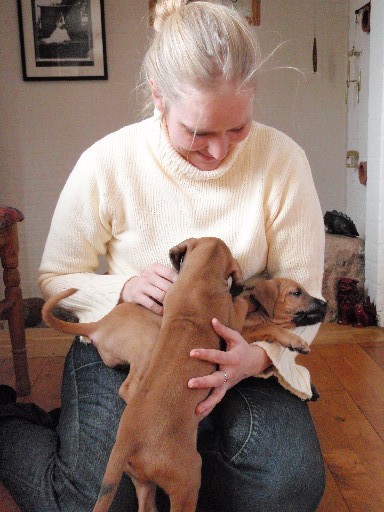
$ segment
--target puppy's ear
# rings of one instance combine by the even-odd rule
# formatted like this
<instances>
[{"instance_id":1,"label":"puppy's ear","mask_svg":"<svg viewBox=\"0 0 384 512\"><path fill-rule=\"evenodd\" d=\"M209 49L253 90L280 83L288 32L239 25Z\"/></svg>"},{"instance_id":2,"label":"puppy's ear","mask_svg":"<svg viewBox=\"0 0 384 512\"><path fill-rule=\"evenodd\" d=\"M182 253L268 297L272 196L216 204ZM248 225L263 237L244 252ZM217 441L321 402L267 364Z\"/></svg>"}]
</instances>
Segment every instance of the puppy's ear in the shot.
<instances>
[{"instance_id":1,"label":"puppy's ear","mask_svg":"<svg viewBox=\"0 0 384 512\"><path fill-rule=\"evenodd\" d=\"M170 249L169 254L173 266L178 272L180 269L182 260L185 258L186 254L192 250L196 245L196 238L191 238L182 242L176 246Z\"/></svg>"},{"instance_id":2,"label":"puppy's ear","mask_svg":"<svg viewBox=\"0 0 384 512\"><path fill-rule=\"evenodd\" d=\"M292 281L287 279L279 278L274 279L278 287L279 291L278 302L283 303L285 302L287 295L292 289Z\"/></svg>"},{"instance_id":3,"label":"puppy's ear","mask_svg":"<svg viewBox=\"0 0 384 512\"><path fill-rule=\"evenodd\" d=\"M244 289L244 282L242 272L238 262L234 257L232 260L232 271L230 275L232 278L232 282L230 290L232 297L235 297L241 293Z\"/></svg>"},{"instance_id":4,"label":"puppy's ear","mask_svg":"<svg viewBox=\"0 0 384 512\"><path fill-rule=\"evenodd\" d=\"M264 308L267 312L270 317L273 318L275 304L279 296L279 287L277 282L273 278L268 280L261 280L256 283L250 294L251 298L255 298Z\"/></svg>"}]
</instances>

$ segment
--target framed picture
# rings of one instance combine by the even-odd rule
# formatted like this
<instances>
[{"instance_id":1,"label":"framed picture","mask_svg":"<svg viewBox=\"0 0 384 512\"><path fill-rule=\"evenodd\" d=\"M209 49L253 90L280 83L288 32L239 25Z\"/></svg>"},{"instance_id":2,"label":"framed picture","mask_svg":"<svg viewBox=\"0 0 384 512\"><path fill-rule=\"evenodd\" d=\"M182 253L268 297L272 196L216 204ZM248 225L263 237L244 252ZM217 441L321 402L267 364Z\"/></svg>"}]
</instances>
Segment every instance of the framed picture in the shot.
<instances>
[{"instance_id":1,"label":"framed picture","mask_svg":"<svg viewBox=\"0 0 384 512\"><path fill-rule=\"evenodd\" d=\"M103 0L17 0L18 9L23 79L27 81L32 80L57 80L108 79L107 68Z\"/></svg>"},{"instance_id":2,"label":"framed picture","mask_svg":"<svg viewBox=\"0 0 384 512\"><path fill-rule=\"evenodd\" d=\"M260 25L260 0L221 0L223 4L232 5L243 13L246 17L251 25ZM149 0L149 21L150 25L153 25L153 11L155 7L157 0Z\"/></svg>"}]
</instances>

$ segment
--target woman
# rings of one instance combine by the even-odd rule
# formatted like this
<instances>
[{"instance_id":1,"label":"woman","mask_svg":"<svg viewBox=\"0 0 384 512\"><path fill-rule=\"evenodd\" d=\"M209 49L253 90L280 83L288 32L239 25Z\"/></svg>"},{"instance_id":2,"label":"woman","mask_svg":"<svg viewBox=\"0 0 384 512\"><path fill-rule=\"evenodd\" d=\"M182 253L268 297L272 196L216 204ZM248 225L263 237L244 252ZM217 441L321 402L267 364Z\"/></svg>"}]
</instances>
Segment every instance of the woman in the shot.
<instances>
[{"instance_id":1,"label":"woman","mask_svg":"<svg viewBox=\"0 0 384 512\"><path fill-rule=\"evenodd\" d=\"M83 154L63 189L54 215L40 270L40 286L45 297L74 286L80 290L62 303L84 322L100 319L120 301L135 302L161 315L163 298L177 277L168 260L168 249L188 237L215 236L224 239L239 262L245 277L266 270L273 276L286 276L301 282L312 295L321 295L324 231L320 207L305 154L287 135L252 121L256 71L260 64L257 44L246 22L232 9L210 3L166 0L157 3L155 22L156 35L144 59L144 71L155 110L154 116L103 138ZM201 418L198 445L203 461L199 509L206 512L315 511L324 490L324 470L317 438L305 400L312 398L308 372L295 363L295 355L276 344L257 342L250 347L240 335L222 325L214 324L215 331L227 340L227 352L196 350L191 357L210 360L219 365L219 371L187 383L191 387L214 388L196 412ZM128 372L112 368L121 360L119 348L108 340L96 347L76 339L67 357L63 380L62 410L57 430L49 429L49 421L40 410L3 405L0 426L0 476L24 511L89 511L95 502L124 405L117 392ZM136 511L135 493L131 481L125 475L112 509L118 511ZM297 329L308 342L312 341L318 326ZM108 275L96 275L100 255L107 258ZM166 498L159 493L160 510L166 510Z\"/></svg>"}]
</instances>

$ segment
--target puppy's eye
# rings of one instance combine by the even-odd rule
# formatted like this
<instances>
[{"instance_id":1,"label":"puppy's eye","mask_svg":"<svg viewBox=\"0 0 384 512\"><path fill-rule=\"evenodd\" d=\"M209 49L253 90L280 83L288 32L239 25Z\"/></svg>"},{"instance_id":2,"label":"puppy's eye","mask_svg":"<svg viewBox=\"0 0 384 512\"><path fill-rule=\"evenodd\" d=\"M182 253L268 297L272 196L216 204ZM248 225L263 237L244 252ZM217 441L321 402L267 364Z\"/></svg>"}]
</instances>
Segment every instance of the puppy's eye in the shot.
<instances>
[{"instance_id":1,"label":"puppy's eye","mask_svg":"<svg viewBox=\"0 0 384 512\"><path fill-rule=\"evenodd\" d=\"M290 294L296 297L298 297L302 295L302 293L301 289L298 289L298 290L290 292Z\"/></svg>"}]
</instances>

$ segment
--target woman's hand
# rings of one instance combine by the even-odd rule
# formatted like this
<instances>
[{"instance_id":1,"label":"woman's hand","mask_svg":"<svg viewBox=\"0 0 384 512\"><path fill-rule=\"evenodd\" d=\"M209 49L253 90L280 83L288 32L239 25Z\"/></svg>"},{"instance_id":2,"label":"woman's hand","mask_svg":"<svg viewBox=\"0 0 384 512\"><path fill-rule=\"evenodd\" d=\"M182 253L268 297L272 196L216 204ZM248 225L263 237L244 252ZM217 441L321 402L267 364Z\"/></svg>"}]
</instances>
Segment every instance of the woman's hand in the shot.
<instances>
[{"instance_id":1,"label":"woman's hand","mask_svg":"<svg viewBox=\"0 0 384 512\"><path fill-rule=\"evenodd\" d=\"M143 271L141 275L130 279L124 286L120 298L120 302L130 302L140 304L151 311L159 315L163 314L163 307L162 305L165 295L170 287L177 279L177 272L173 269L159 263L152 265Z\"/></svg>"},{"instance_id":2,"label":"woman's hand","mask_svg":"<svg viewBox=\"0 0 384 512\"><path fill-rule=\"evenodd\" d=\"M226 352L213 349L202 349L204 348L193 349L190 354L194 358L211 362L219 365L219 369L211 374L203 377L191 378L187 384L191 388L201 388L212 389L210 395L196 407L196 414L201 416L201 419L208 415L224 396L226 391L245 378L258 375L270 365L271 361L265 351L261 347L254 345L249 345L239 333L221 324L217 319L213 319L212 324L216 333L225 340L227 344L227 348Z\"/></svg>"}]
</instances>

